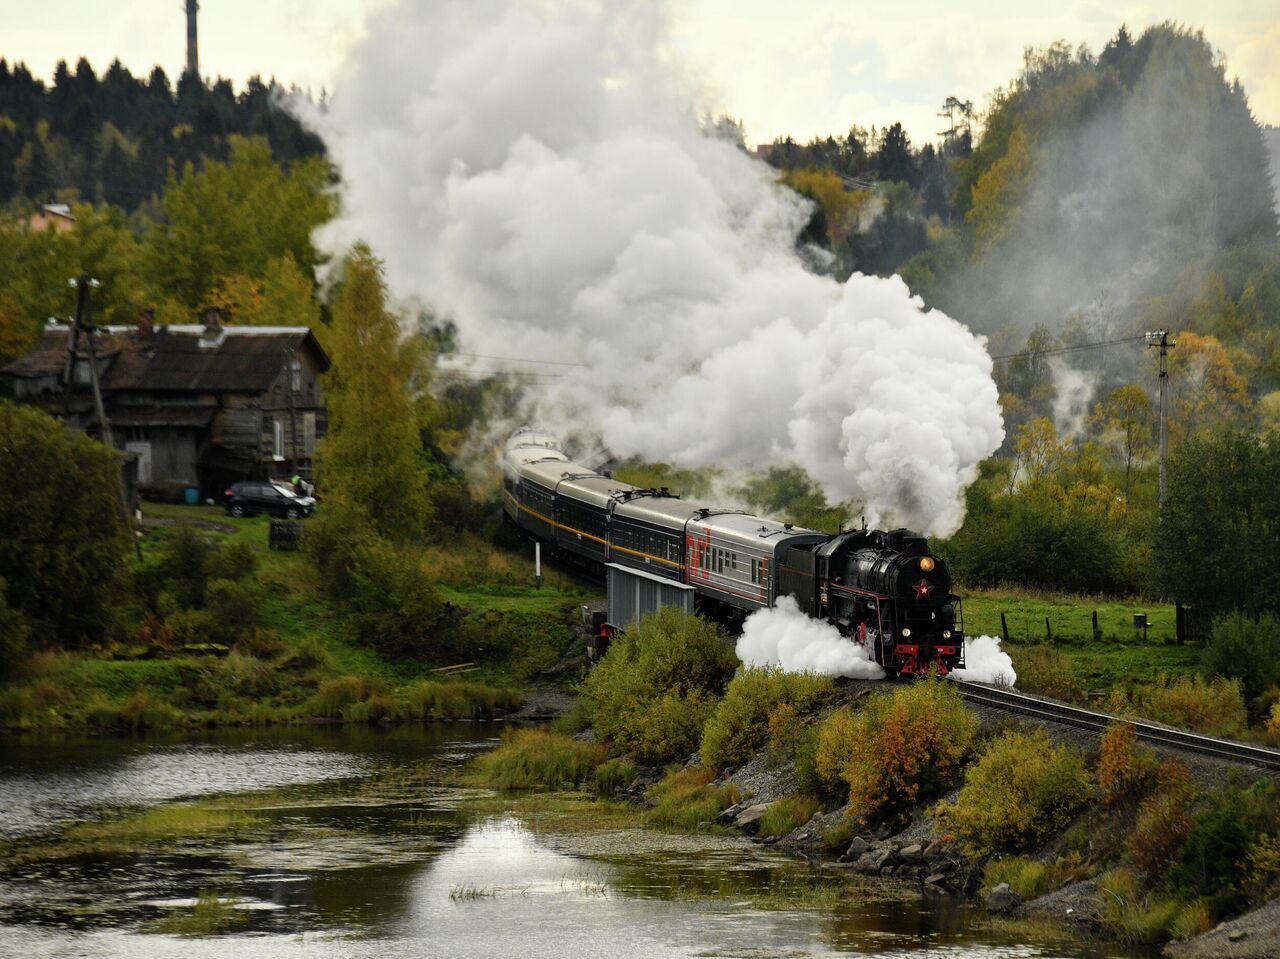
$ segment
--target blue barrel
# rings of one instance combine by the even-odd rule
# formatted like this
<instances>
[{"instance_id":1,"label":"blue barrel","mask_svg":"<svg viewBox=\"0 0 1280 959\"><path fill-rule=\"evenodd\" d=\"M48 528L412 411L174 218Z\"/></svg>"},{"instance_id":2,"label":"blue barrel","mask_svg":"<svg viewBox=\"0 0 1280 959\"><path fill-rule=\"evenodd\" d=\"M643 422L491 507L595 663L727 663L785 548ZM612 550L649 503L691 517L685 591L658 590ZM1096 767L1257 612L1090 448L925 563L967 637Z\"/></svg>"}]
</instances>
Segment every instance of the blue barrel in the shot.
<instances>
[{"instance_id":1,"label":"blue barrel","mask_svg":"<svg viewBox=\"0 0 1280 959\"><path fill-rule=\"evenodd\" d=\"M192 487L185 488L185 501L187 505L198 505L200 501L200 497L198 488Z\"/></svg>"}]
</instances>

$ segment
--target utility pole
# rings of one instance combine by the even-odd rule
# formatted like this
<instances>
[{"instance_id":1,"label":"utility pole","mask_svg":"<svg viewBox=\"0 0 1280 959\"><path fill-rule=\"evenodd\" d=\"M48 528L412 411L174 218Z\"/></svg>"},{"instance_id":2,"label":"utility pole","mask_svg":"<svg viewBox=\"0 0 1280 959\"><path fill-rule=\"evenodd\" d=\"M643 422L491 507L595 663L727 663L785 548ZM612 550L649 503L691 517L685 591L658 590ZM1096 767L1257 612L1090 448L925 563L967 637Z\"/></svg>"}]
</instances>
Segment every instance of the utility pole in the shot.
<instances>
[{"instance_id":1,"label":"utility pole","mask_svg":"<svg viewBox=\"0 0 1280 959\"><path fill-rule=\"evenodd\" d=\"M103 401L94 339L96 328L92 323L90 290L101 284L84 273L68 282L77 289L77 304L73 328L69 333L70 361L74 371L76 342L79 334L83 333L85 339L88 369L96 414L100 429L102 443L115 452L114 439ZM134 542L135 550L138 560L142 560L141 546L134 529L133 520L122 474L118 486L121 509L126 528Z\"/></svg>"},{"instance_id":2,"label":"utility pole","mask_svg":"<svg viewBox=\"0 0 1280 959\"><path fill-rule=\"evenodd\" d=\"M1145 333L1149 348L1153 346L1159 346L1159 512L1163 517L1167 485L1167 432L1168 404L1168 374L1167 361L1168 351L1177 344L1170 341L1168 331L1162 329Z\"/></svg>"},{"instance_id":3,"label":"utility pole","mask_svg":"<svg viewBox=\"0 0 1280 959\"><path fill-rule=\"evenodd\" d=\"M190 74L196 79L200 78L198 58L197 29L197 14L199 7L197 0L186 0L185 4L187 24L187 47L186 72Z\"/></svg>"}]
</instances>

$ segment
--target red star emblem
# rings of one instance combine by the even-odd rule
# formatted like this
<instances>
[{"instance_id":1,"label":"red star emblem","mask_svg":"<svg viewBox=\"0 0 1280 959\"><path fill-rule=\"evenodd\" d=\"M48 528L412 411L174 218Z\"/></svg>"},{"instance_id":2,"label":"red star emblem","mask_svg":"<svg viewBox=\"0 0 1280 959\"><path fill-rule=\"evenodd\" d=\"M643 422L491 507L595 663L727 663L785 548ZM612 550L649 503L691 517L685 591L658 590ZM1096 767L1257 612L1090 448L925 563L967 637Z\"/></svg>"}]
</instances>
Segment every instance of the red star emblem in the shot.
<instances>
[{"instance_id":1,"label":"red star emblem","mask_svg":"<svg viewBox=\"0 0 1280 959\"><path fill-rule=\"evenodd\" d=\"M924 600L928 598L934 587L922 578L920 582L911 587L916 591L916 600Z\"/></svg>"}]
</instances>

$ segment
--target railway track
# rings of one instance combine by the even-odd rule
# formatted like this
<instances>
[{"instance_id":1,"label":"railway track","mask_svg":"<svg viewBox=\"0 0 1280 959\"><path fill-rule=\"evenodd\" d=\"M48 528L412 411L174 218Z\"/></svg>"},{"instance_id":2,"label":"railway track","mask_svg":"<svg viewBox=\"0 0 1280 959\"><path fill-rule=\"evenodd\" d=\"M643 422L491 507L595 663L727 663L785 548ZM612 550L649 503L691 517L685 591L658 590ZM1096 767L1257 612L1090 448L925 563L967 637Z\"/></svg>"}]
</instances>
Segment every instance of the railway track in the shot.
<instances>
[{"instance_id":1,"label":"railway track","mask_svg":"<svg viewBox=\"0 0 1280 959\"><path fill-rule=\"evenodd\" d=\"M1006 689L965 682L957 682L963 698L974 703L1050 721L1093 730L1104 730L1116 718L1108 714L1088 710ZM1280 751L1170 728L1139 720L1126 719L1135 729L1138 738L1149 743L1206 755L1280 772Z\"/></svg>"}]
</instances>

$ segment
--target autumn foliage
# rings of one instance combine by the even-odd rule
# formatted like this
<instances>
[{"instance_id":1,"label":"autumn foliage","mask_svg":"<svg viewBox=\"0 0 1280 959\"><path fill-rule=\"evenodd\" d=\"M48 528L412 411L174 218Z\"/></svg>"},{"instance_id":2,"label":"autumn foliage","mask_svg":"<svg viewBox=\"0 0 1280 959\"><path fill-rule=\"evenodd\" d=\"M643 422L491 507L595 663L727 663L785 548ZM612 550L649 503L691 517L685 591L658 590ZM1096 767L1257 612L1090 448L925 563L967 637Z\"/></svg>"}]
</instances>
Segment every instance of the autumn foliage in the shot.
<instances>
[{"instance_id":1,"label":"autumn foliage","mask_svg":"<svg viewBox=\"0 0 1280 959\"><path fill-rule=\"evenodd\" d=\"M1098 787L1105 805L1115 805L1143 793L1155 778L1156 762L1150 751L1139 747L1135 729L1131 723L1115 722L1108 728L1101 741L1101 753L1098 769Z\"/></svg>"},{"instance_id":2,"label":"autumn foliage","mask_svg":"<svg viewBox=\"0 0 1280 959\"><path fill-rule=\"evenodd\" d=\"M829 780L842 777L848 784L850 814L865 819L897 809L927 795L940 793L953 781L973 741L977 725L965 708L958 691L944 680L922 680L888 695L873 697L860 712L838 711L820 729L816 763L819 774Z\"/></svg>"}]
</instances>

